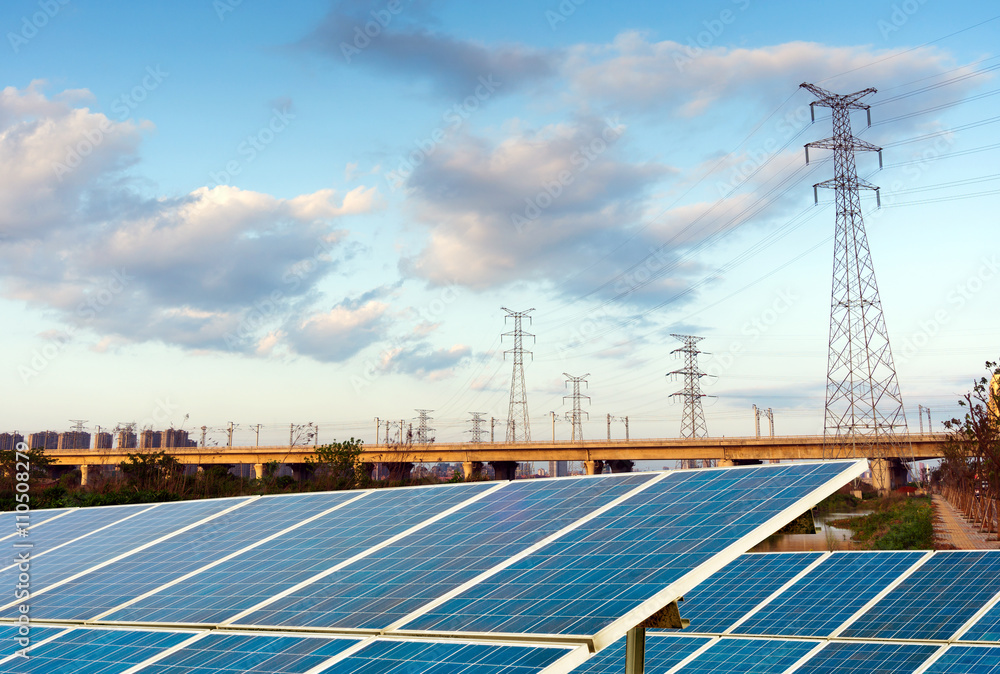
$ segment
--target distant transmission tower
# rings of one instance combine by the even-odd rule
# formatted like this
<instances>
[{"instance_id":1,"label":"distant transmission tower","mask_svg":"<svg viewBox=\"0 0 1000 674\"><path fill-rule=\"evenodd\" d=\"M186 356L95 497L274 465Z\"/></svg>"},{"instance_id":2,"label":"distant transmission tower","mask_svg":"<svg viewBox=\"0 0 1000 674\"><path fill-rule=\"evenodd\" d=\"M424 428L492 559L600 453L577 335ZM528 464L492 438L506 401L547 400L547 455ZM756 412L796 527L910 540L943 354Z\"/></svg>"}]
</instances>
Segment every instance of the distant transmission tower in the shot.
<instances>
[{"instance_id":1,"label":"distant transmission tower","mask_svg":"<svg viewBox=\"0 0 1000 674\"><path fill-rule=\"evenodd\" d=\"M428 426L428 422L431 418L427 415L434 410L420 409L416 409L419 415L417 432L416 433L415 442L419 444L428 444L434 440L429 436L429 432L435 430L434 428Z\"/></svg>"},{"instance_id":2,"label":"distant transmission tower","mask_svg":"<svg viewBox=\"0 0 1000 674\"><path fill-rule=\"evenodd\" d=\"M485 413L479 412L471 412L472 418L472 428L469 432L472 436L472 443L483 443L483 435L488 432L487 430L482 428L482 424L485 420L484 418Z\"/></svg>"},{"instance_id":3,"label":"distant transmission tower","mask_svg":"<svg viewBox=\"0 0 1000 674\"><path fill-rule=\"evenodd\" d=\"M569 397L573 403L573 407L570 419L572 426L572 442L583 442L582 419L582 415L587 414L589 420L589 414L581 409L581 402L585 399L589 401L591 397L581 394L580 389L581 382L589 385L586 380L590 373L577 377L564 372L564 376L568 378L566 384L573 383L573 394L568 396L564 396L564 400Z\"/></svg>"},{"instance_id":4,"label":"distant transmission tower","mask_svg":"<svg viewBox=\"0 0 1000 674\"><path fill-rule=\"evenodd\" d=\"M532 354L523 350L523 337L535 338L533 334L524 332L522 328L522 319L526 317L531 322L530 312L534 311L534 308L518 312L502 307L507 314L505 320L514 317L514 331L503 333L502 337L513 337L514 343L512 348L504 352L505 358L508 353L513 353L513 371L511 383L510 398L506 437L506 442L530 441L530 427L523 367L523 357L525 353Z\"/></svg>"},{"instance_id":5,"label":"distant transmission tower","mask_svg":"<svg viewBox=\"0 0 1000 674\"><path fill-rule=\"evenodd\" d=\"M881 148L853 137L849 117L852 110L866 110L870 126L870 106L858 101L876 91L873 87L845 95L838 95L804 82L802 86L818 98L810 105L832 108L834 136L805 145L807 164L809 148L833 149L835 178L814 185L814 199L819 187L835 189L836 221L824 435L824 455L828 458L838 458L860 448L869 458L913 460L908 442L904 447L897 433L908 430L860 205L860 189L872 189L878 194L878 187L856 176L855 151L878 151L881 168ZM889 484L876 484L881 490L889 489Z\"/></svg>"},{"instance_id":6,"label":"distant transmission tower","mask_svg":"<svg viewBox=\"0 0 1000 674\"><path fill-rule=\"evenodd\" d=\"M684 346L670 353L683 353L685 358L685 368L671 372L666 376L684 375L684 388L680 391L673 393L671 397L679 396L684 398L684 409L682 417L680 434L682 438L691 438L704 437L708 435L701 399L705 397L700 388L700 378L707 375L698 369L697 355L702 352L695 346L704 338L690 335L671 334L671 336L683 342ZM691 468L698 467L698 460L681 460L680 468Z\"/></svg>"}]
</instances>

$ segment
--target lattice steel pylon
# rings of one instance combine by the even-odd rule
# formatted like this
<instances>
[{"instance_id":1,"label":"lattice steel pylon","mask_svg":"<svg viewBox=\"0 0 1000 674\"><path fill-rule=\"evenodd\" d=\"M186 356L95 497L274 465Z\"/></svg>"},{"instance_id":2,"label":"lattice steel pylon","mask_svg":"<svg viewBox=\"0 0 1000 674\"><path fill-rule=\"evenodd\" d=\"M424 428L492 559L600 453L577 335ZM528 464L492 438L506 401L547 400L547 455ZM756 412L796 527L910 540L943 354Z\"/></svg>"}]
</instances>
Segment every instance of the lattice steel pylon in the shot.
<instances>
[{"instance_id":1,"label":"lattice steel pylon","mask_svg":"<svg viewBox=\"0 0 1000 674\"><path fill-rule=\"evenodd\" d=\"M471 412L472 418L472 428L469 432L472 436L471 443L483 443L482 436L489 431L482 428L482 423L486 420L482 417L486 414L482 412Z\"/></svg>"},{"instance_id":2,"label":"lattice steel pylon","mask_svg":"<svg viewBox=\"0 0 1000 674\"><path fill-rule=\"evenodd\" d=\"M671 397L684 397L684 410L681 423L681 438L687 438L706 437L708 434L701 399L707 396L700 391L700 378L707 375L699 370L697 358L698 354L704 353L697 349L697 343L701 341L703 337L675 334L670 335L683 342L684 346L674 350L670 353L683 353L685 358L685 364L684 368L671 372L666 376L684 375L684 388L680 391L673 393Z\"/></svg>"},{"instance_id":3,"label":"lattice steel pylon","mask_svg":"<svg viewBox=\"0 0 1000 674\"><path fill-rule=\"evenodd\" d=\"M509 409L506 434L506 442L530 441L530 427L523 367L523 357L525 353L532 355L531 351L525 352L523 348L523 337L535 338L533 334L524 332L522 326L522 319L527 318L531 322L530 312L534 311L534 308L522 311L515 311L502 307L507 314L505 321L509 318L514 317L514 331L503 333L502 337L513 337L513 348L504 351L504 358L509 353L513 354L513 371L511 383Z\"/></svg>"},{"instance_id":4,"label":"lattice steel pylon","mask_svg":"<svg viewBox=\"0 0 1000 674\"><path fill-rule=\"evenodd\" d=\"M429 433L435 429L428 426L428 422L432 419L427 415L434 410L420 409L416 409L419 415L418 420L418 427L416 433L415 442L419 444L426 444L433 442L434 438L430 437Z\"/></svg>"},{"instance_id":5,"label":"lattice steel pylon","mask_svg":"<svg viewBox=\"0 0 1000 674\"><path fill-rule=\"evenodd\" d=\"M805 82L801 86L818 97L811 105L832 108L834 136L805 145L807 164L810 148L833 149L835 178L814 185L814 199L819 187L835 189L836 221L824 432L824 457L835 458L861 453L872 459L900 458L912 462L912 452L908 442L902 442L898 434L907 430L904 408L899 388L860 204L860 189L872 189L878 194L878 187L857 176L855 151L878 151L881 168L881 148L854 137L851 132L850 115L852 110L866 110L870 126L870 106L859 101L877 90L871 87L845 96L836 94ZM891 487L883 481L886 472L875 476L876 487L883 491Z\"/></svg>"},{"instance_id":6,"label":"lattice steel pylon","mask_svg":"<svg viewBox=\"0 0 1000 674\"><path fill-rule=\"evenodd\" d=\"M589 401L591 397L581 394L580 389L581 382L590 386L586 379L590 373L577 377L564 372L564 376L568 378L566 384L573 383L573 395L564 396L564 402L566 398L572 399L573 407L570 417L572 425L572 442L583 442L582 418L584 414L587 414L589 420L589 414L581 409L581 402L585 399Z\"/></svg>"}]
</instances>

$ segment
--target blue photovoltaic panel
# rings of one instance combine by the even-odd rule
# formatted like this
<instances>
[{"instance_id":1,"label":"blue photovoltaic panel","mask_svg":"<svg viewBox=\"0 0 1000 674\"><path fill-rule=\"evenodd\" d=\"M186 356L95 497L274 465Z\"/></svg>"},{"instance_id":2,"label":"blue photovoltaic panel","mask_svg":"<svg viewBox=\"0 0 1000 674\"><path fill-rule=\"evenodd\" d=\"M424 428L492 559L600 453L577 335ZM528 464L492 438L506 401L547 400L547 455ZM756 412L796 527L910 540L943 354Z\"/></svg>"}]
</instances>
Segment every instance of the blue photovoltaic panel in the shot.
<instances>
[{"instance_id":1,"label":"blue photovoltaic panel","mask_svg":"<svg viewBox=\"0 0 1000 674\"><path fill-rule=\"evenodd\" d=\"M232 617L290 587L408 529L497 485L482 482L466 484L400 489L377 490L314 521L217 566L107 616L104 620L170 622L175 623L217 623ZM431 530L437 530L440 525L432 524Z\"/></svg>"},{"instance_id":2,"label":"blue photovoltaic panel","mask_svg":"<svg viewBox=\"0 0 1000 674\"><path fill-rule=\"evenodd\" d=\"M503 645L377 640L356 653L324 670L322 674L402 674L410 672L424 674L535 674L571 653L570 649L557 647L513 646Z\"/></svg>"},{"instance_id":3,"label":"blue photovoltaic panel","mask_svg":"<svg viewBox=\"0 0 1000 674\"><path fill-rule=\"evenodd\" d=\"M649 474L620 474L576 479L536 480L514 482L428 527L388 546L334 574L280 599L239 621L240 624L372 628L384 628L430 600L465 582L652 478Z\"/></svg>"},{"instance_id":4,"label":"blue photovoltaic panel","mask_svg":"<svg viewBox=\"0 0 1000 674\"><path fill-rule=\"evenodd\" d=\"M728 673L751 674L779 674L789 668L814 648L818 643L803 640L751 639L724 638L711 646L682 668L683 674L715 674ZM647 670L648 674L657 674L653 671Z\"/></svg>"},{"instance_id":5,"label":"blue photovoltaic panel","mask_svg":"<svg viewBox=\"0 0 1000 674\"><path fill-rule=\"evenodd\" d=\"M964 634L959 638L963 641L985 641L1000 642L1000 602L988 611Z\"/></svg>"},{"instance_id":6,"label":"blue photovoltaic panel","mask_svg":"<svg viewBox=\"0 0 1000 674\"><path fill-rule=\"evenodd\" d=\"M357 639L296 636L276 636L245 634L224 634L212 633L141 669L142 674L303 674L349 647L357 643Z\"/></svg>"},{"instance_id":7,"label":"blue photovoltaic panel","mask_svg":"<svg viewBox=\"0 0 1000 674\"><path fill-rule=\"evenodd\" d=\"M32 527L37 526L51 519L56 516L66 512L70 508L60 508L54 509L30 510L28 513L11 511L0 512L0 538L6 538L18 532L17 522L27 523ZM19 520L17 516L19 513L23 517ZM27 513L28 517L24 517Z\"/></svg>"},{"instance_id":8,"label":"blue photovoltaic panel","mask_svg":"<svg viewBox=\"0 0 1000 674\"><path fill-rule=\"evenodd\" d=\"M63 516L36 529L30 529L28 536L18 539L33 543L32 554L36 556L49 551L58 546L91 533L106 526L113 524L145 510L158 507L152 504L114 506L78 509Z\"/></svg>"},{"instance_id":9,"label":"blue photovoltaic panel","mask_svg":"<svg viewBox=\"0 0 1000 674\"><path fill-rule=\"evenodd\" d=\"M40 626L32 624L28 628L27 636L18 626L9 624L0 625L0 659L4 658L25 647L17 640L21 638L28 638L28 647L67 629L64 627L52 627ZM0 665L1 672L4 666Z\"/></svg>"},{"instance_id":10,"label":"blue photovoltaic panel","mask_svg":"<svg viewBox=\"0 0 1000 674\"><path fill-rule=\"evenodd\" d=\"M805 674L911 674L941 647L934 645L834 642L828 645L807 661L796 671Z\"/></svg>"},{"instance_id":11,"label":"blue photovoltaic panel","mask_svg":"<svg viewBox=\"0 0 1000 674\"><path fill-rule=\"evenodd\" d=\"M0 665L0 670L6 674L107 674L118 673L192 637L190 633L156 631L76 629L45 644L33 648L28 652L29 658L16 658Z\"/></svg>"},{"instance_id":12,"label":"blue photovoltaic panel","mask_svg":"<svg viewBox=\"0 0 1000 674\"><path fill-rule=\"evenodd\" d=\"M769 523L760 534L761 539L787 522L773 522L775 516L841 476L853 462L773 465L736 469L675 472L614 508L427 613L407 623L403 628L418 630L593 635L611 624L634 608L747 535Z\"/></svg>"},{"instance_id":13,"label":"blue photovoltaic panel","mask_svg":"<svg viewBox=\"0 0 1000 674\"><path fill-rule=\"evenodd\" d=\"M645 674L662 674L711 641L711 637L689 637L657 636L647 631L645 651ZM624 671L626 638L622 637L572 670L574 674L620 674Z\"/></svg>"},{"instance_id":14,"label":"blue photovoltaic panel","mask_svg":"<svg viewBox=\"0 0 1000 674\"><path fill-rule=\"evenodd\" d=\"M820 558L823 553L813 552L746 554L741 556L685 594L683 602L679 604L682 617L690 620L689 631L707 633L722 632L813 562Z\"/></svg>"},{"instance_id":15,"label":"blue photovoltaic panel","mask_svg":"<svg viewBox=\"0 0 1000 674\"><path fill-rule=\"evenodd\" d=\"M927 553L915 551L911 552L836 552L807 575L734 630L737 634L805 636L828 636L869 601Z\"/></svg>"},{"instance_id":16,"label":"blue photovoltaic panel","mask_svg":"<svg viewBox=\"0 0 1000 674\"><path fill-rule=\"evenodd\" d=\"M951 646L924 674L1000 674L1000 647Z\"/></svg>"},{"instance_id":17,"label":"blue photovoltaic panel","mask_svg":"<svg viewBox=\"0 0 1000 674\"><path fill-rule=\"evenodd\" d=\"M76 620L90 619L127 601L176 579L209 563L356 497L362 492L336 492L276 496L260 498L187 531L32 599L32 617L41 619Z\"/></svg>"},{"instance_id":18,"label":"blue photovoltaic panel","mask_svg":"<svg viewBox=\"0 0 1000 674\"><path fill-rule=\"evenodd\" d=\"M1000 551L950 551L936 553L923 565L843 632L840 636L865 638L948 639L995 595L1000 591Z\"/></svg>"},{"instance_id":19,"label":"blue photovoltaic panel","mask_svg":"<svg viewBox=\"0 0 1000 674\"><path fill-rule=\"evenodd\" d=\"M180 502L163 504L120 523L96 535L87 537L45 555L32 564L31 581L33 593L63 579L85 570L91 566L108 560L246 500L239 498ZM9 569L0 573L0 587L13 587L17 569ZM4 617L12 617L12 613L9 609L3 612ZM39 597L33 594L32 603Z\"/></svg>"}]
</instances>

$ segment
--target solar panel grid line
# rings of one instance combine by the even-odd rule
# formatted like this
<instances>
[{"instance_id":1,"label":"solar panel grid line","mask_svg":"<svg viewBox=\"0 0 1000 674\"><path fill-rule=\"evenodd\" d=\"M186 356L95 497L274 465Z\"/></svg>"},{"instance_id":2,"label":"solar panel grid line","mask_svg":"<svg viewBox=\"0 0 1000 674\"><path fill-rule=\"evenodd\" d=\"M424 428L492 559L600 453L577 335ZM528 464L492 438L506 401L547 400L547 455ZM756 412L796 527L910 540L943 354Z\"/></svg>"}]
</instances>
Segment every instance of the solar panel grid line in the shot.
<instances>
[{"instance_id":1,"label":"solar panel grid line","mask_svg":"<svg viewBox=\"0 0 1000 674\"><path fill-rule=\"evenodd\" d=\"M31 525L27 528L30 532L47 523L64 516L80 508L67 508L66 511L50 517ZM6 541L20 535L16 532L0 537L0 541ZM37 513L45 511L28 511L33 515L37 515Z\"/></svg>"},{"instance_id":2,"label":"solar panel grid line","mask_svg":"<svg viewBox=\"0 0 1000 674\"><path fill-rule=\"evenodd\" d=\"M710 648L721 641L720 637L715 637L694 651L668 670L663 674L676 674L694 660L696 659Z\"/></svg>"},{"instance_id":3,"label":"solar panel grid line","mask_svg":"<svg viewBox=\"0 0 1000 674\"><path fill-rule=\"evenodd\" d=\"M52 547L32 554L33 559L55 551L98 533L118 525L132 518L152 510L162 504L154 504L148 508L138 510L134 513L123 517L108 524ZM0 573L17 565L13 564L8 566L0 568ZM111 508L118 508L123 506L108 506ZM76 509L73 511L80 511L83 509ZM40 525L46 523L42 522Z\"/></svg>"},{"instance_id":4,"label":"solar panel grid line","mask_svg":"<svg viewBox=\"0 0 1000 674\"><path fill-rule=\"evenodd\" d=\"M808 575L817 567L832 556L833 552L827 552L807 566L795 576L779 588L739 619L727 629L722 632L723 635L728 635L733 633L741 625L781 595L789 588Z\"/></svg>"},{"instance_id":5,"label":"solar panel grid line","mask_svg":"<svg viewBox=\"0 0 1000 674\"><path fill-rule=\"evenodd\" d=\"M395 543L412 534L420 531L453 513L461 510L467 506L505 488L510 482L501 482L494 487L484 490L401 532L344 560L333 566L310 577L219 623L220 626L237 625L237 621L293 593L335 573L351 564Z\"/></svg>"},{"instance_id":6,"label":"solar panel grid line","mask_svg":"<svg viewBox=\"0 0 1000 674\"><path fill-rule=\"evenodd\" d=\"M791 674L799 670L808 663L808 662L825 648L826 648L831 641L821 641L810 651L804 655L781 674Z\"/></svg>"},{"instance_id":7,"label":"solar panel grid line","mask_svg":"<svg viewBox=\"0 0 1000 674\"><path fill-rule=\"evenodd\" d=\"M274 533L253 543L200 567L154 589L139 595L130 600L90 618L91 621L99 621L104 617L125 608L187 580L195 576L282 536L359 500L370 494L371 490L366 490L357 496L300 521L295 524Z\"/></svg>"},{"instance_id":8,"label":"solar panel grid line","mask_svg":"<svg viewBox=\"0 0 1000 674\"><path fill-rule=\"evenodd\" d=\"M355 644L340 652L332 656L325 661L306 671L304 674L319 674L327 670L334 665L354 655L369 645L375 642L375 635L371 637L360 639Z\"/></svg>"},{"instance_id":9,"label":"solar panel grid line","mask_svg":"<svg viewBox=\"0 0 1000 674\"><path fill-rule=\"evenodd\" d=\"M991 610L1000 603L1000 592L997 592L986 604L963 624L949 640L951 642L958 641Z\"/></svg>"},{"instance_id":10,"label":"solar panel grid line","mask_svg":"<svg viewBox=\"0 0 1000 674\"><path fill-rule=\"evenodd\" d=\"M59 638L72 631L73 628L67 628L30 644L29 648L32 648L44 645L53 640ZM8 656L0 658L0 665L2 665L18 658L23 657L15 653Z\"/></svg>"},{"instance_id":11,"label":"solar panel grid line","mask_svg":"<svg viewBox=\"0 0 1000 674\"><path fill-rule=\"evenodd\" d=\"M130 667L119 674L135 674L151 665L160 661L172 654L197 642L210 634L208 630L191 635L193 636L188 639L163 650L140 663Z\"/></svg>"},{"instance_id":12,"label":"solar panel grid line","mask_svg":"<svg viewBox=\"0 0 1000 674\"><path fill-rule=\"evenodd\" d=\"M881 591L869 600L865 605L860 608L841 625L830 633L829 637L834 638L840 635L869 610L913 574L933 557L936 551L930 551L919 559L909 568L901 574Z\"/></svg>"},{"instance_id":13,"label":"solar panel grid line","mask_svg":"<svg viewBox=\"0 0 1000 674\"><path fill-rule=\"evenodd\" d=\"M403 626L498 573L530 555L614 508L666 478L669 473L663 472L608 503L579 518L570 524L482 573L459 586L445 593L386 627L384 632L389 633L397 631Z\"/></svg>"},{"instance_id":14,"label":"solar panel grid line","mask_svg":"<svg viewBox=\"0 0 1000 674\"><path fill-rule=\"evenodd\" d=\"M715 555L646 600L594 635L595 650L599 650L611 643L631 629L686 593L698 584L795 519L805 512L833 494L845 484L862 475L868 468L867 459L845 462L844 470L747 533ZM822 461L796 465L822 465Z\"/></svg>"},{"instance_id":15,"label":"solar panel grid line","mask_svg":"<svg viewBox=\"0 0 1000 674\"><path fill-rule=\"evenodd\" d=\"M225 509L158 538L145 544L122 553L112 558L99 563L68 577L32 592L33 597L43 594L123 559L203 524L254 501L260 497L250 497L242 500L229 508ZM1 611L18 605L21 601L16 601L0 606ZM137 516L155 508L150 508L136 514Z\"/></svg>"},{"instance_id":16,"label":"solar panel grid line","mask_svg":"<svg viewBox=\"0 0 1000 674\"><path fill-rule=\"evenodd\" d=\"M951 643L941 647L938 651L933 654L919 667L912 674L923 674L935 664L939 660L940 660L951 647Z\"/></svg>"}]
</instances>

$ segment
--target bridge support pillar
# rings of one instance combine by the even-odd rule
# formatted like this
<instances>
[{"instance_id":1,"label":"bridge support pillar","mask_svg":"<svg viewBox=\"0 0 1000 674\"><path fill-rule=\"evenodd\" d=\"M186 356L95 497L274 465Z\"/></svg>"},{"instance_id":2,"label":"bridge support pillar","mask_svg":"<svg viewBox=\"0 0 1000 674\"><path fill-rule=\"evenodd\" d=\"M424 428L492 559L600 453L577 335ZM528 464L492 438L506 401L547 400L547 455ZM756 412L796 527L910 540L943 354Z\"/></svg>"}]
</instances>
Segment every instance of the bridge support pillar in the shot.
<instances>
[{"instance_id":1,"label":"bridge support pillar","mask_svg":"<svg viewBox=\"0 0 1000 674\"><path fill-rule=\"evenodd\" d=\"M595 460L593 461L584 461L585 473L588 475L595 475L602 474L605 466L605 461Z\"/></svg>"},{"instance_id":2,"label":"bridge support pillar","mask_svg":"<svg viewBox=\"0 0 1000 674\"><path fill-rule=\"evenodd\" d=\"M463 462L462 466L464 479L469 480L481 475L483 468L483 462Z\"/></svg>"},{"instance_id":3,"label":"bridge support pillar","mask_svg":"<svg viewBox=\"0 0 1000 674\"><path fill-rule=\"evenodd\" d=\"M261 463L253 464L254 474L255 479L260 480L264 479L265 475L265 464Z\"/></svg>"},{"instance_id":4,"label":"bridge support pillar","mask_svg":"<svg viewBox=\"0 0 1000 674\"><path fill-rule=\"evenodd\" d=\"M496 461L488 463L494 468L495 474L497 480L514 480L516 475L517 462L513 461Z\"/></svg>"},{"instance_id":5,"label":"bridge support pillar","mask_svg":"<svg viewBox=\"0 0 1000 674\"><path fill-rule=\"evenodd\" d=\"M611 460L606 462L608 465L612 473L628 473L632 472L634 466L634 462L630 460Z\"/></svg>"},{"instance_id":6,"label":"bridge support pillar","mask_svg":"<svg viewBox=\"0 0 1000 674\"><path fill-rule=\"evenodd\" d=\"M412 462L385 462L384 464L388 472L388 477L389 481L405 481L410 479L412 469L414 465Z\"/></svg>"},{"instance_id":7,"label":"bridge support pillar","mask_svg":"<svg viewBox=\"0 0 1000 674\"><path fill-rule=\"evenodd\" d=\"M888 459L870 459L869 463L872 476L872 484L879 493L883 494L907 484L907 473L905 465L897 457Z\"/></svg>"},{"instance_id":8,"label":"bridge support pillar","mask_svg":"<svg viewBox=\"0 0 1000 674\"><path fill-rule=\"evenodd\" d=\"M81 486L87 486L89 481L100 472L100 466L80 465L81 479Z\"/></svg>"}]
</instances>

